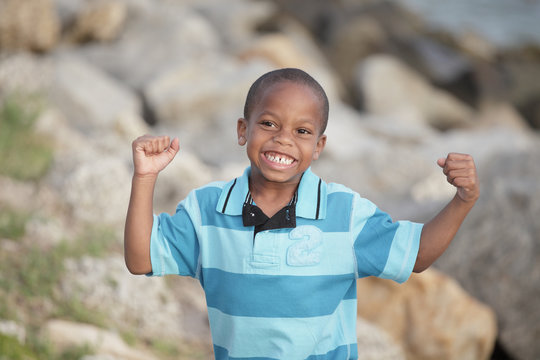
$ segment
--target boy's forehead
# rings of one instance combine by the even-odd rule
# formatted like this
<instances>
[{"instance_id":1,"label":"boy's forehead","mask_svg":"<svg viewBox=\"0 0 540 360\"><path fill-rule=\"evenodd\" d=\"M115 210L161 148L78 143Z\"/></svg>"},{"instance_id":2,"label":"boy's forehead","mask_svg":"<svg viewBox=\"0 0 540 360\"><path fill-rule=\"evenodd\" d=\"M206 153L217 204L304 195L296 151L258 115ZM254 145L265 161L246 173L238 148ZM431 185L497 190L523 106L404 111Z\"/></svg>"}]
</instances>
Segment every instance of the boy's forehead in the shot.
<instances>
[{"instance_id":1,"label":"boy's forehead","mask_svg":"<svg viewBox=\"0 0 540 360\"><path fill-rule=\"evenodd\" d=\"M282 100L291 100L297 96L301 97L303 102L310 101L320 109L322 119L322 110L323 106L321 100L315 91L308 85L290 81L288 80L284 80L269 85L260 92L254 108L266 105L269 100L274 100L273 96L278 96L278 93L287 92L291 92L294 94L289 94Z\"/></svg>"}]
</instances>

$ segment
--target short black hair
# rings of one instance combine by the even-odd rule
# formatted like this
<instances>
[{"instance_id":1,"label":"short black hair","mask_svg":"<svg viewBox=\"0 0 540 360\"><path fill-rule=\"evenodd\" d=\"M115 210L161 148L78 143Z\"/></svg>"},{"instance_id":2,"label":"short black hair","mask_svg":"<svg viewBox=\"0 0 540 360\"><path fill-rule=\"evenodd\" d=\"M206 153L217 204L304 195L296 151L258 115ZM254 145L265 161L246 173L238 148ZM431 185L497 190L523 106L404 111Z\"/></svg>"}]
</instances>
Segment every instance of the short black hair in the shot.
<instances>
[{"instance_id":1,"label":"short black hair","mask_svg":"<svg viewBox=\"0 0 540 360\"><path fill-rule=\"evenodd\" d=\"M304 71L296 68L284 68L265 73L254 82L249 89L244 107L244 118L248 120L254 107L256 106L263 91L270 86L280 82L287 81L307 86L313 90L315 94L319 99L322 105L322 120L320 133L323 134L327 125L329 113L329 102L326 93L322 87L314 78Z\"/></svg>"}]
</instances>

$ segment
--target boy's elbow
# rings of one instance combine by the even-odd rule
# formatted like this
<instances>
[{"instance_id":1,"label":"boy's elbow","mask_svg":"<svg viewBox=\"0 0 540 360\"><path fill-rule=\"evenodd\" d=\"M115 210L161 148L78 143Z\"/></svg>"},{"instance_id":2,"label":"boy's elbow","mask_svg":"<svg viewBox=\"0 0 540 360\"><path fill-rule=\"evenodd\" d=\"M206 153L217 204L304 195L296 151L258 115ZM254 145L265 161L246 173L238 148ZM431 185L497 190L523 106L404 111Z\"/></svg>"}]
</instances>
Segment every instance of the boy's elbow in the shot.
<instances>
[{"instance_id":1,"label":"boy's elbow","mask_svg":"<svg viewBox=\"0 0 540 360\"><path fill-rule=\"evenodd\" d=\"M138 264L131 261L129 261L126 257L125 262L126 266L129 272L134 275L144 275L152 272L152 268L151 265L143 264Z\"/></svg>"},{"instance_id":2,"label":"boy's elbow","mask_svg":"<svg viewBox=\"0 0 540 360\"><path fill-rule=\"evenodd\" d=\"M414 266L413 271L415 273L420 273L424 271L428 268L429 268L429 264L425 264L420 261L418 258Z\"/></svg>"}]
</instances>

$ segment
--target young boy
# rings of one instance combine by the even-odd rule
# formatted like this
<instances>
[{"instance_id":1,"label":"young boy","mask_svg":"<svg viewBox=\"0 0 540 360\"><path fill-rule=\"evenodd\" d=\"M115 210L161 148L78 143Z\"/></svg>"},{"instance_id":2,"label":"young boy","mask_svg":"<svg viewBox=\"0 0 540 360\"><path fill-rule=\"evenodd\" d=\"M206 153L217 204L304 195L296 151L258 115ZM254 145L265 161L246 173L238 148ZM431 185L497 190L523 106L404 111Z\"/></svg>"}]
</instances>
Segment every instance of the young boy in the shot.
<instances>
[{"instance_id":1,"label":"young boy","mask_svg":"<svg viewBox=\"0 0 540 360\"><path fill-rule=\"evenodd\" d=\"M169 164L179 150L179 140L145 135L133 141L134 175L125 231L125 256L127 267L132 273L156 275L175 274L198 278L205 292L216 359L356 359L356 278L373 275L402 282L413 272L421 272L432 264L445 250L480 194L473 159L467 155L453 153L437 161L450 183L457 187L457 194L434 219L424 225L405 221L395 222L372 203L342 185L326 183L310 171L311 162L319 157L326 143L324 132L328 117L328 101L323 88L311 77L299 69L281 69L263 75L250 88L242 117L237 122L238 144L246 147L251 166L239 177L229 182L215 182L193 191L178 205L175 215L153 215L153 189L159 172Z\"/></svg>"}]
</instances>

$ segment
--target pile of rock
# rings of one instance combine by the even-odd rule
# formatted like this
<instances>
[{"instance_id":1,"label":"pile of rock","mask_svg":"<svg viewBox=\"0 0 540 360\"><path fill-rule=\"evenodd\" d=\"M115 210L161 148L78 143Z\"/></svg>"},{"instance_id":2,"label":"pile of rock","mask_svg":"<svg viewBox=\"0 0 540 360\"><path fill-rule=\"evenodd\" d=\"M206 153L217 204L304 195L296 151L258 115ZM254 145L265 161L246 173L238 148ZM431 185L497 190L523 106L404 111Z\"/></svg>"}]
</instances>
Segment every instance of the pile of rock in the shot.
<instances>
[{"instance_id":1,"label":"pile of rock","mask_svg":"<svg viewBox=\"0 0 540 360\"><path fill-rule=\"evenodd\" d=\"M235 123L242 114L244 97L252 81L268 69L290 66L304 68L322 82L331 101L327 148L313 168L327 180L341 182L360 192L397 218L427 221L454 193L434 161L452 151L471 153L476 159L483 187L481 199L450 248L435 265L458 280L468 292L493 308L494 313L462 291L456 282L434 271L412 278L404 287L371 279L359 281L359 315L358 329L361 358L470 359L488 358L498 330L501 343L518 359L538 358L540 351L534 335L539 332L540 314L535 306L540 270L538 215L540 200L538 188L540 142L534 113L540 94L533 81L539 62L536 52L500 51L481 39L457 39L450 34L432 33L420 19L387 2L372 1L314 2L300 1L183 1L121 0L101 1L46 0L32 1L0 0L0 98L14 92L42 94L49 104L37 121L37 130L53 139L56 159L48 176L39 183L20 183L0 177L0 202L18 206L24 204L37 214L27 233L42 242L53 241L81 224L98 223L113 226L121 233L128 200L131 169L131 140L146 132L180 136L181 155L161 174L156 192L156 211L170 211L193 188L214 180L237 176L247 163L243 150L236 145ZM105 354L138 358L107 330L135 329L146 340L162 336L163 327L172 338L210 343L203 297L195 282L178 280L172 286L161 279L139 279L128 276L119 253L105 259L83 258L66 264L69 270L58 291L109 317L111 329L103 330L52 320L46 327L52 335L76 329ZM499 65L517 75L518 64L535 64L510 87L513 96L507 96ZM93 339L110 338L124 354L119 355Z\"/></svg>"}]
</instances>

